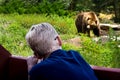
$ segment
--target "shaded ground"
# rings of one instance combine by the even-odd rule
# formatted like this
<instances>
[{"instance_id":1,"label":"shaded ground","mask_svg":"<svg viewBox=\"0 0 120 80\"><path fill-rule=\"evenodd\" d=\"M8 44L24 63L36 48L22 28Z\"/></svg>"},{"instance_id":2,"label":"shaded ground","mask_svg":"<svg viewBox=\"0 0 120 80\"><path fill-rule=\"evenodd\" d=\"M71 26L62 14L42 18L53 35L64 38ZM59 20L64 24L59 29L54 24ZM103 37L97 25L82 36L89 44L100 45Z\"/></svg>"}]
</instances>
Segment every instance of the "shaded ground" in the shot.
<instances>
[{"instance_id":1,"label":"shaded ground","mask_svg":"<svg viewBox=\"0 0 120 80\"><path fill-rule=\"evenodd\" d=\"M80 37L76 37L68 40L63 40L63 44L64 42L65 44L68 43L73 45L76 46L80 47L81 46L80 41L81 43Z\"/></svg>"},{"instance_id":2,"label":"shaded ground","mask_svg":"<svg viewBox=\"0 0 120 80\"><path fill-rule=\"evenodd\" d=\"M63 40L63 43L66 43L64 44L68 43L78 47L81 47L81 41L80 37L76 37L68 40ZM107 35L99 37L94 37L92 38L94 42L95 40L96 42L100 40L101 40L102 43L104 43L108 41L109 41L109 36L105 36ZM118 37L113 37L110 39L115 40L117 39L119 42L120 40L120 36ZM120 47L120 44L117 46Z\"/></svg>"}]
</instances>

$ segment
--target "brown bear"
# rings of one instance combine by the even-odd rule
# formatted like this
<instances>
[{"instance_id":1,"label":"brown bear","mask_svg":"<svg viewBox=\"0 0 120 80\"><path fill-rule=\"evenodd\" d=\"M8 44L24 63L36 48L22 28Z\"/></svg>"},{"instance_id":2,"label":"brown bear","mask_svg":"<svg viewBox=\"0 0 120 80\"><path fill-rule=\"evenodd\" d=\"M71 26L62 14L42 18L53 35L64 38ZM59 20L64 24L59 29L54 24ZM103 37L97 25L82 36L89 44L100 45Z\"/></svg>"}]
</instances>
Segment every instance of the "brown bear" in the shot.
<instances>
[{"instance_id":1,"label":"brown bear","mask_svg":"<svg viewBox=\"0 0 120 80\"><path fill-rule=\"evenodd\" d=\"M95 13L93 12L82 12L78 14L76 19L75 22L75 23L78 33L82 33L86 34L87 33L90 38L90 30L93 30L94 35L99 36L100 36L100 31L99 20Z\"/></svg>"}]
</instances>

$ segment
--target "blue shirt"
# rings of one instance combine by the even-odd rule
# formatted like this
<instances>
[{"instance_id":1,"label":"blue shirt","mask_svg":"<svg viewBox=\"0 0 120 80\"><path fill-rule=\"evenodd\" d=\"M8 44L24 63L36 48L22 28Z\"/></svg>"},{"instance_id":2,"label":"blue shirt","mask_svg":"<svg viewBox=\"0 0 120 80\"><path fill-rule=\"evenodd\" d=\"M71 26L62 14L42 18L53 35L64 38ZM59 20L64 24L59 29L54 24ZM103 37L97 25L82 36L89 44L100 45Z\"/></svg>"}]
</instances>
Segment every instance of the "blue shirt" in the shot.
<instances>
[{"instance_id":1,"label":"blue shirt","mask_svg":"<svg viewBox=\"0 0 120 80\"><path fill-rule=\"evenodd\" d=\"M51 54L50 56L40 63L36 64L31 70L29 73L30 77L30 80L97 80L97 79L92 69L86 61L82 58L78 52L71 50L67 51L59 49L60 50L57 50L52 53Z\"/></svg>"}]
</instances>

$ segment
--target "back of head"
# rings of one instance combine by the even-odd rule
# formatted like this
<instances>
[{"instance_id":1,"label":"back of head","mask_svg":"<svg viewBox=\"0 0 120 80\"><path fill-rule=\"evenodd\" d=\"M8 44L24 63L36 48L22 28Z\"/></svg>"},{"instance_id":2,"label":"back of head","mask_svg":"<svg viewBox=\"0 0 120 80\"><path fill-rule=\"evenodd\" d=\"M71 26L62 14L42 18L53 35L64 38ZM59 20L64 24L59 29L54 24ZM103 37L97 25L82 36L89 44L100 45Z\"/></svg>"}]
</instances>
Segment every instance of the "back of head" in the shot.
<instances>
[{"instance_id":1,"label":"back of head","mask_svg":"<svg viewBox=\"0 0 120 80\"><path fill-rule=\"evenodd\" d=\"M40 23L42 24L33 25L29 31L26 35L26 39L29 45L32 49L32 50L36 52L40 55L43 56L47 54L52 52L53 51L61 48L62 47L58 45L58 40L57 42L56 38L58 35L58 34L51 24L47 23Z\"/></svg>"}]
</instances>

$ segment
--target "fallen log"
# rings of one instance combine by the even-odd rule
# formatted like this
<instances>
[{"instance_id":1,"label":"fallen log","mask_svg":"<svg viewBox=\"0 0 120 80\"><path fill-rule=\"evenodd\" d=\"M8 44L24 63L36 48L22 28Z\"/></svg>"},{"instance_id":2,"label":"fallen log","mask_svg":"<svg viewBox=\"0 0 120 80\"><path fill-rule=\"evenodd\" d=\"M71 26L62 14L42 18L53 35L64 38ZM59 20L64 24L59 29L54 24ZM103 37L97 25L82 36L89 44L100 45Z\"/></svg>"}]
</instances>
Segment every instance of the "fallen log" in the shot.
<instances>
[{"instance_id":1,"label":"fallen log","mask_svg":"<svg viewBox=\"0 0 120 80\"><path fill-rule=\"evenodd\" d=\"M103 30L109 30L109 28L113 28L111 29L118 31L116 30L120 30L120 24L108 24L100 23L100 28Z\"/></svg>"}]
</instances>

